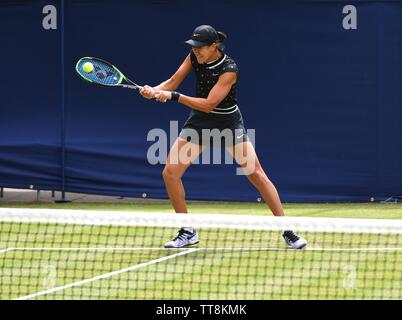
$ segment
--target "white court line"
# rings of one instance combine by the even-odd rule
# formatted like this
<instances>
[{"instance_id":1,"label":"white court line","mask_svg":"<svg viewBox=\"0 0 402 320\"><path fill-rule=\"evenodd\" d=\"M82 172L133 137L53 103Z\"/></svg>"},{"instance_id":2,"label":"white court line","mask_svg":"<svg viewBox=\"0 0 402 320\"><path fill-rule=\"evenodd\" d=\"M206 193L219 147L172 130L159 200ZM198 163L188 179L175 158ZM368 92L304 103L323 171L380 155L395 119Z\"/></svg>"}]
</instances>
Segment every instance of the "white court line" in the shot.
<instances>
[{"instance_id":1,"label":"white court line","mask_svg":"<svg viewBox=\"0 0 402 320\"><path fill-rule=\"evenodd\" d=\"M309 248L309 247L299 250L288 248L281 248L269 247L265 248L249 247L220 247L216 248L212 247L203 247L205 248L196 247L195 249L205 251L402 251L402 247L380 247L358 248L325 248L313 247ZM59 248L47 247L42 248L32 247L22 247L20 248L9 248L0 252L13 251L13 250L18 251L164 251L183 250L187 250L190 248L161 248L151 247L147 248L141 247L106 247L76 248L61 247Z\"/></svg>"},{"instance_id":2,"label":"white court line","mask_svg":"<svg viewBox=\"0 0 402 320\"><path fill-rule=\"evenodd\" d=\"M185 251L157 259L147 262L136 265L123 269L104 274L91 278L72 283L62 286L57 287L44 291L32 294L14 299L15 300L25 300L33 298L40 296L47 295L47 294L59 291L69 288L92 282L110 277L123 273L134 270L154 264L162 262L183 255L194 252L200 250L196 248L192 248Z\"/></svg>"},{"instance_id":3,"label":"white court line","mask_svg":"<svg viewBox=\"0 0 402 320\"><path fill-rule=\"evenodd\" d=\"M389 248L385 247L386 248L306 248L302 250L307 251L402 251L402 247L396 247L392 248L388 247Z\"/></svg>"}]
</instances>

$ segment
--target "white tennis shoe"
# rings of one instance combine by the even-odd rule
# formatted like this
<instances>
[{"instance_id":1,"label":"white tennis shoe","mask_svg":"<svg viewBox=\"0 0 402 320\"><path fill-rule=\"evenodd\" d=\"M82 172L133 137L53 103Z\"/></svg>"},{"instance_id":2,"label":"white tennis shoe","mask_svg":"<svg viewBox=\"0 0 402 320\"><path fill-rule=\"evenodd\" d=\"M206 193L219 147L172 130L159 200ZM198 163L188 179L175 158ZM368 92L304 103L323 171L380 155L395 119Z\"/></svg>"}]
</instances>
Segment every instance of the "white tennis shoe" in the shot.
<instances>
[{"instance_id":1,"label":"white tennis shoe","mask_svg":"<svg viewBox=\"0 0 402 320\"><path fill-rule=\"evenodd\" d=\"M307 241L303 238L297 235L295 232L291 231L284 231L282 235L286 243L294 249L302 249L307 245Z\"/></svg>"},{"instance_id":2,"label":"white tennis shoe","mask_svg":"<svg viewBox=\"0 0 402 320\"><path fill-rule=\"evenodd\" d=\"M178 234L173 240L166 243L164 247L167 248L180 248L191 245L197 244L199 241L199 237L197 233L194 229L190 228L181 228L178 233Z\"/></svg>"}]
</instances>

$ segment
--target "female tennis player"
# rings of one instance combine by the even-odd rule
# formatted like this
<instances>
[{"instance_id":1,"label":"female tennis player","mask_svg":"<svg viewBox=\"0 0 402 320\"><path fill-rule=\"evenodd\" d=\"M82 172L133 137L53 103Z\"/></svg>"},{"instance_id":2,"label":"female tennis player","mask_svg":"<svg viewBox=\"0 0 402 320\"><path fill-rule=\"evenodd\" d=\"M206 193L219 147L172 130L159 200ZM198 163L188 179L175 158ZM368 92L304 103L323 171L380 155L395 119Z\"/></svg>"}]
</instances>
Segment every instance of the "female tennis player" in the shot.
<instances>
[{"instance_id":1,"label":"female tennis player","mask_svg":"<svg viewBox=\"0 0 402 320\"><path fill-rule=\"evenodd\" d=\"M227 36L222 32L218 32L210 25L201 25L195 29L190 40L185 42L193 47L191 51L173 76L155 87L145 86L140 92L142 96L148 99L155 98L159 102L175 101L192 109L190 115L177 139L171 149L163 172L163 177L168 195L176 213L187 213L184 188L181 179L188 167L203 151L208 141L202 137L202 129L217 129L221 132L225 130L232 133L230 141L225 141L228 151L245 171L250 168L254 169L245 173L250 182L256 187L275 216L284 216L284 211L277 190L265 173L258 159L253 146L247 136L241 113L237 104L236 89L238 78L238 69L234 60L224 53L224 42ZM164 245L168 248L178 248L198 243L199 239L197 232L192 228L181 228L176 238ZM196 77L196 97L191 97L175 91L190 72L194 70ZM284 231L282 235L288 245L295 249L300 249L306 246L307 241L292 231Z\"/></svg>"}]
</instances>

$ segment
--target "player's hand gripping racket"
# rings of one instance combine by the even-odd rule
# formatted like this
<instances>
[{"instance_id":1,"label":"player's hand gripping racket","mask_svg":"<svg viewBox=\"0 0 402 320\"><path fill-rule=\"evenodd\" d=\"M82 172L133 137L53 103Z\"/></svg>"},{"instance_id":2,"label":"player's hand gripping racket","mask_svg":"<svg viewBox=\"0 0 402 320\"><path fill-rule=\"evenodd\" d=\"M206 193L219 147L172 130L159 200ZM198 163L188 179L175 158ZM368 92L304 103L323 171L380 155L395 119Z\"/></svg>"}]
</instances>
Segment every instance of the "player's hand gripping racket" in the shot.
<instances>
[{"instance_id":1,"label":"player's hand gripping racket","mask_svg":"<svg viewBox=\"0 0 402 320\"><path fill-rule=\"evenodd\" d=\"M135 83L122 74L117 68L110 63L104 60L98 58L90 57L83 57L77 62L76 66L76 70L79 75L85 80L91 83L100 85L104 86L115 87L120 87L132 89L142 89L142 86Z\"/></svg>"}]
</instances>

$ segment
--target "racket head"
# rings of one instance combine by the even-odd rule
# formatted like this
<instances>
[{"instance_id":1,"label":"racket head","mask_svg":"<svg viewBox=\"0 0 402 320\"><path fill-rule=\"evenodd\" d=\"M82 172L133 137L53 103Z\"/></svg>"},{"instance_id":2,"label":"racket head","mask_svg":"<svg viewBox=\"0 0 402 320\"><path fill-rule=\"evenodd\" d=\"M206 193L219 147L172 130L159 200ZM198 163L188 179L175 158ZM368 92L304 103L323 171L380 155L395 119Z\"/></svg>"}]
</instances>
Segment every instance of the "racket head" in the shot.
<instances>
[{"instance_id":1,"label":"racket head","mask_svg":"<svg viewBox=\"0 0 402 320\"><path fill-rule=\"evenodd\" d=\"M110 63L104 60L98 58L92 57L83 57L77 62L76 66L76 70L79 75L85 80L91 83L106 86L115 86L120 85L125 77L117 68ZM93 66L93 71L89 72L85 72L83 68L84 64L90 62Z\"/></svg>"}]
</instances>

